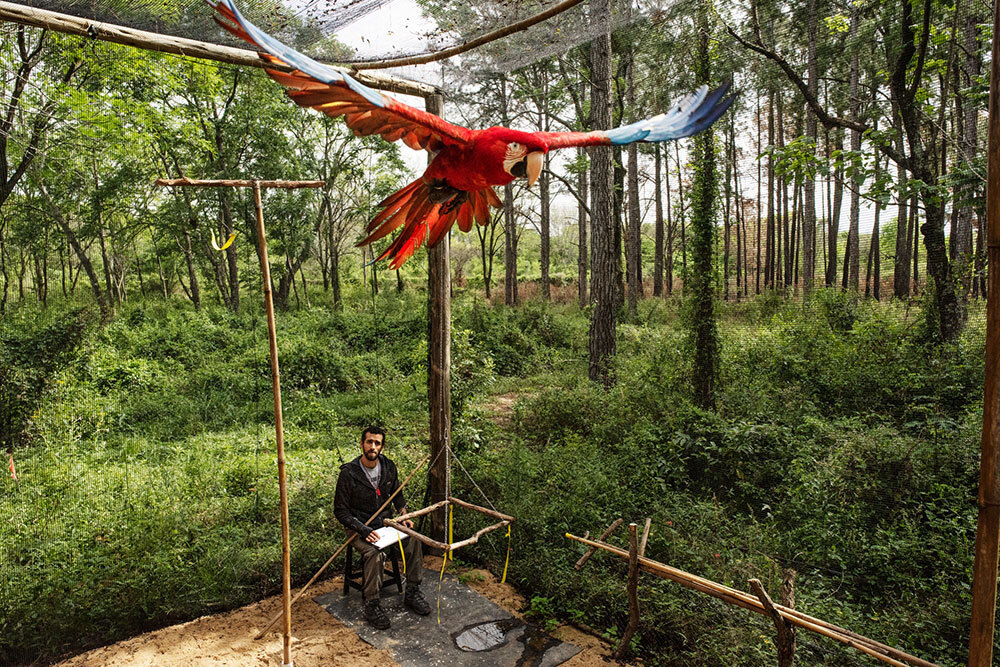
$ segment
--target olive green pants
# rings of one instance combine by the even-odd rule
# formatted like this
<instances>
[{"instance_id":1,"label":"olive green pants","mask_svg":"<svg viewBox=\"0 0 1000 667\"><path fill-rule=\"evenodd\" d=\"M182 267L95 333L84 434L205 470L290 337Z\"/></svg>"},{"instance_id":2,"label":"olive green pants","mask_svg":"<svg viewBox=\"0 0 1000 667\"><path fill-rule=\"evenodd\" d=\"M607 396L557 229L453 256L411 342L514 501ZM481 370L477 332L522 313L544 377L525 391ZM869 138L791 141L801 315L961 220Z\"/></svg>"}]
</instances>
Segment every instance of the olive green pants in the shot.
<instances>
[{"instance_id":1,"label":"olive green pants","mask_svg":"<svg viewBox=\"0 0 1000 667\"><path fill-rule=\"evenodd\" d=\"M380 598L382 576L385 560L388 550L395 549L397 554L399 550L398 544L389 546L382 550L378 549L359 535L354 538L352 545L362 556L363 562L363 597L365 601ZM422 579L422 571L423 544L418 540L410 538L403 541L403 549L405 556L405 570L401 561L400 566L403 570L404 580L410 584L419 585Z\"/></svg>"}]
</instances>

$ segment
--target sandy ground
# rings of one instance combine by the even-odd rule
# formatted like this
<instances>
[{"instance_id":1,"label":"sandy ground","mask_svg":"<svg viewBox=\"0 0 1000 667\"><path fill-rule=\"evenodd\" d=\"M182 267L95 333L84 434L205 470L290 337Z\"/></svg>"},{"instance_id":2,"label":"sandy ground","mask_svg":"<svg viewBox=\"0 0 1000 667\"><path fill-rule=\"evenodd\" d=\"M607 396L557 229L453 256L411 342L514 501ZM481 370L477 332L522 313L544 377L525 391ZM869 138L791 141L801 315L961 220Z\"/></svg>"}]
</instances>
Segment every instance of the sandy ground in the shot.
<instances>
[{"instance_id":1,"label":"sandy ground","mask_svg":"<svg viewBox=\"0 0 1000 667\"><path fill-rule=\"evenodd\" d=\"M160 667L170 665L201 666L282 666L282 637L279 630L272 630L260 641L252 639L281 607L281 596L275 596L242 608L218 615L206 616L181 624L164 628L111 645L92 650L59 663L62 667L135 666ZM373 667L396 664L389 653L373 648L310 598L338 589L343 580L339 577L316 584L292 609L292 656L295 667L327 667L335 665ZM568 667L602 667L608 664L611 647L601 639L571 626L561 626L552 633L557 638L580 646L582 652L564 664ZM519 617L526 601L510 585L502 584L487 570L467 570L462 578L471 588ZM428 556L424 565L432 571L440 568L440 560Z\"/></svg>"}]
</instances>

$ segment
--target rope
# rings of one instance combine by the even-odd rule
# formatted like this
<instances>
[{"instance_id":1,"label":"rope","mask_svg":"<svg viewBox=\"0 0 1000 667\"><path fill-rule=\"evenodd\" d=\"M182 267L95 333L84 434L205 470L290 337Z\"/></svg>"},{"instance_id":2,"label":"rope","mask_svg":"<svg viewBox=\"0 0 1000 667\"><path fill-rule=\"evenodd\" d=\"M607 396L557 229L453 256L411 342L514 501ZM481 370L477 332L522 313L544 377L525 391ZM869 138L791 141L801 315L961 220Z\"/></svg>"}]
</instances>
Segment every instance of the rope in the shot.
<instances>
[{"instance_id":1,"label":"rope","mask_svg":"<svg viewBox=\"0 0 1000 667\"><path fill-rule=\"evenodd\" d=\"M466 476L492 510L499 512L499 510L495 507L482 489L481 489L461 462L457 455L455 455L455 459ZM449 451L451 451L450 445L446 445Z\"/></svg>"},{"instance_id":2,"label":"rope","mask_svg":"<svg viewBox=\"0 0 1000 667\"><path fill-rule=\"evenodd\" d=\"M397 536L397 540L399 547L401 556L403 571L404 578L406 574L406 561L405 552L401 540L400 531L396 531Z\"/></svg>"},{"instance_id":3,"label":"rope","mask_svg":"<svg viewBox=\"0 0 1000 667\"><path fill-rule=\"evenodd\" d=\"M439 578L439 582L437 600L437 622L440 626L440 609L441 589L443 580L443 576L448 560L446 553L442 558L442 564L440 573Z\"/></svg>"}]
</instances>

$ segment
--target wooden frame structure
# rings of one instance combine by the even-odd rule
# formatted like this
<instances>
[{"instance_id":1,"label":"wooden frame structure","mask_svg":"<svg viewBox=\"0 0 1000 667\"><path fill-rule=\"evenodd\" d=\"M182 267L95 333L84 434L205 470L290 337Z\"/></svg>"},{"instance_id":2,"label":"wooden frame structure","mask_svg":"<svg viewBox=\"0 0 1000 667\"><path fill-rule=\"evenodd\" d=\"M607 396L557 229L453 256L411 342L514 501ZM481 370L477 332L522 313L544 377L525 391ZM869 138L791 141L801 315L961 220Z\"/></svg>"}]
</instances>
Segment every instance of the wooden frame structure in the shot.
<instances>
[{"instance_id":1,"label":"wooden frame structure","mask_svg":"<svg viewBox=\"0 0 1000 667\"><path fill-rule=\"evenodd\" d=\"M440 550L446 555L460 548L477 543L483 535L510 525L515 520L511 516L449 496L444 500L418 510L399 516L394 519L387 519L383 521L384 525L392 527L426 545ZM455 542L442 542L422 534L413 529L403 525L403 522L440 510L448 508L450 506L456 506L471 510L501 520L481 529L468 538Z\"/></svg>"},{"instance_id":2,"label":"wooden frame structure","mask_svg":"<svg viewBox=\"0 0 1000 667\"><path fill-rule=\"evenodd\" d=\"M623 549L599 540L593 540L566 533L565 538L584 544L589 547L587 555L599 550L607 551L625 560L633 559L635 569L645 571L662 578L670 580L686 588L701 592L725 602L772 618L780 617L784 623L806 629L846 645L894 667L938 667L936 664L833 624L806 614L793 608L772 603L769 607L756 596L678 569L636 553L634 549Z\"/></svg>"}]
</instances>

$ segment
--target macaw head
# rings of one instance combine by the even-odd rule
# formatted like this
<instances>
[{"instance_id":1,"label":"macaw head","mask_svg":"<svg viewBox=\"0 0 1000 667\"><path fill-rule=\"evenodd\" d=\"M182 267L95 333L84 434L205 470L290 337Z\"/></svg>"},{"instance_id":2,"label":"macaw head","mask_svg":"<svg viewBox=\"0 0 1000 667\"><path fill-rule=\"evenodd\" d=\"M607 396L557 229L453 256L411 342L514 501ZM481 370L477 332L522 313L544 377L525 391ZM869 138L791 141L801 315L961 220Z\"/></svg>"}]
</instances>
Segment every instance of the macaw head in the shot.
<instances>
[{"instance_id":1,"label":"macaw head","mask_svg":"<svg viewBox=\"0 0 1000 667\"><path fill-rule=\"evenodd\" d=\"M541 171L545 155L549 149L548 144L535 134L502 127L494 127L484 132L487 151L500 162L503 171L512 178L527 178L529 187L535 183Z\"/></svg>"}]
</instances>

